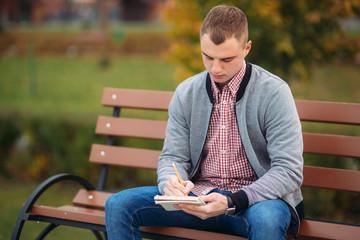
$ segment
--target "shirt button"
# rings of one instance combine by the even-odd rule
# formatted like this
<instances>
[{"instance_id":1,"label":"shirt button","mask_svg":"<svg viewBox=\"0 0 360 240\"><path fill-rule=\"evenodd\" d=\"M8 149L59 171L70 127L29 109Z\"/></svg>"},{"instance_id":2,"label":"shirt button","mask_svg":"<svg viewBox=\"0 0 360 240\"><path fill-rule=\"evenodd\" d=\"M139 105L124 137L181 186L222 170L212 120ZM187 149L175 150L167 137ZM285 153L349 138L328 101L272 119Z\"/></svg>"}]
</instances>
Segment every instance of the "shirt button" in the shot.
<instances>
[{"instance_id":1,"label":"shirt button","mask_svg":"<svg viewBox=\"0 0 360 240\"><path fill-rule=\"evenodd\" d=\"M228 102L225 100L221 102L224 104L226 104Z\"/></svg>"},{"instance_id":2,"label":"shirt button","mask_svg":"<svg viewBox=\"0 0 360 240\"><path fill-rule=\"evenodd\" d=\"M222 178L227 178L227 174L222 174Z\"/></svg>"},{"instance_id":3,"label":"shirt button","mask_svg":"<svg viewBox=\"0 0 360 240\"><path fill-rule=\"evenodd\" d=\"M222 124L221 129L225 129L226 127L227 126L223 125Z\"/></svg>"},{"instance_id":4,"label":"shirt button","mask_svg":"<svg viewBox=\"0 0 360 240\"><path fill-rule=\"evenodd\" d=\"M220 153L225 154L227 152L225 150L221 150Z\"/></svg>"}]
</instances>

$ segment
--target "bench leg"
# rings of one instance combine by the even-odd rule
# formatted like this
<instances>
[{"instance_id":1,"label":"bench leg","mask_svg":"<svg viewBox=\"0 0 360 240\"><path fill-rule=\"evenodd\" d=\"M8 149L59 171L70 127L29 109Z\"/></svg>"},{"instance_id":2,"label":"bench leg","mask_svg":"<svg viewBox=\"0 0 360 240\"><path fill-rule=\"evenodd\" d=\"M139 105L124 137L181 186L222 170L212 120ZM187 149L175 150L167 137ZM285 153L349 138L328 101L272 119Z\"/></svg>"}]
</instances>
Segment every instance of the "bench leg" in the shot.
<instances>
[{"instance_id":1,"label":"bench leg","mask_svg":"<svg viewBox=\"0 0 360 240\"><path fill-rule=\"evenodd\" d=\"M50 224L40 233L36 239L36 240L40 240L44 239L47 235L49 233L59 225L55 224L51 223L53 224Z\"/></svg>"},{"instance_id":2,"label":"bench leg","mask_svg":"<svg viewBox=\"0 0 360 240\"><path fill-rule=\"evenodd\" d=\"M21 219L19 215L19 218L18 218L12 233L11 240L19 240L20 238L20 237L24 223L25 223L25 220Z\"/></svg>"},{"instance_id":3,"label":"bench leg","mask_svg":"<svg viewBox=\"0 0 360 240\"><path fill-rule=\"evenodd\" d=\"M92 230L93 234L95 235L98 240L103 240L104 239L100 233L99 231Z\"/></svg>"}]
</instances>

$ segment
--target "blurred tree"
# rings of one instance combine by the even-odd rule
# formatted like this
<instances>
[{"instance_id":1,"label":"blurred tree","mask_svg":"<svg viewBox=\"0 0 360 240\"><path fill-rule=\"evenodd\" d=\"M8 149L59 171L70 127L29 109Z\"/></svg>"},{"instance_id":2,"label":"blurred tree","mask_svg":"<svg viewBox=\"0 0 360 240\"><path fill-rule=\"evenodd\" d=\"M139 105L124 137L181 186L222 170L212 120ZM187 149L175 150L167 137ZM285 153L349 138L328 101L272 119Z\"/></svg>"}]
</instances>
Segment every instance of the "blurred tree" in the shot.
<instances>
[{"instance_id":1,"label":"blurred tree","mask_svg":"<svg viewBox=\"0 0 360 240\"><path fill-rule=\"evenodd\" d=\"M355 43L346 38L338 20L360 13L360 1L356 0L324 0L316 1L308 0L298 1L276 0L241 0L169 0L166 15L166 20L174 29L172 33L173 41L170 56L178 65L176 78L180 81L204 69L200 55L199 32L204 17L213 6L224 3L238 7L244 11L248 18L250 37L253 43L251 52L247 58L248 61L256 63L286 79L291 76L303 80L309 79L311 67L315 62L327 62L337 59L351 58L357 52Z\"/></svg>"}]
</instances>

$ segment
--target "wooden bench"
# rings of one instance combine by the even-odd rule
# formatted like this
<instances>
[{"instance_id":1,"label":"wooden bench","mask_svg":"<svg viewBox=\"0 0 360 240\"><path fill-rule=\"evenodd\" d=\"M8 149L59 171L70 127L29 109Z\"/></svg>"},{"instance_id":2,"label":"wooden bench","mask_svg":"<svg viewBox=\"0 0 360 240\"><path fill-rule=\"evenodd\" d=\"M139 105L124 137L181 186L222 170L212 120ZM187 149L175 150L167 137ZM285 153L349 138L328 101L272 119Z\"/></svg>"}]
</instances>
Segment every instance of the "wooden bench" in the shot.
<instances>
[{"instance_id":1,"label":"wooden bench","mask_svg":"<svg viewBox=\"0 0 360 240\"><path fill-rule=\"evenodd\" d=\"M113 116L99 116L96 127L96 134L107 135L107 144L92 144L90 156L90 162L102 165L97 187L95 187L85 179L71 174L61 174L51 177L40 185L31 195L22 208L13 231L12 239L19 239L25 221L36 221L50 223L39 235L37 239L41 239L59 225L65 225L92 230L98 239L106 239L105 235L104 207L106 199L112 194L104 190L110 165L115 166L149 169L156 170L160 150L133 148L115 145L115 139L122 138L135 138L155 140L164 140L167 121L163 120L119 117L121 109L138 109L167 111L169 102L174 93L168 92L106 88L103 93L102 104L113 108ZM301 121L336 123L347 125L360 125L360 104L297 100L296 103ZM304 166L304 187L328 189L355 192L359 197L360 187L360 171L310 166ZM304 132L304 152L311 154L330 155L354 158L358 162L360 155L360 137L318 133L310 133ZM360 225L305 219L301 224L299 239L321 238L326 239L360 239ZM174 227L141 227L143 237L158 239L188 239L190 235L192 239L220 239L225 240L246 238L219 233ZM56 207L52 206L35 205L36 200L51 186L65 180L70 180L80 183L84 188L80 189L72 201L72 205ZM156 112L152 112L149 116L156 116ZM320 201L312 204L321 204Z\"/></svg>"}]
</instances>

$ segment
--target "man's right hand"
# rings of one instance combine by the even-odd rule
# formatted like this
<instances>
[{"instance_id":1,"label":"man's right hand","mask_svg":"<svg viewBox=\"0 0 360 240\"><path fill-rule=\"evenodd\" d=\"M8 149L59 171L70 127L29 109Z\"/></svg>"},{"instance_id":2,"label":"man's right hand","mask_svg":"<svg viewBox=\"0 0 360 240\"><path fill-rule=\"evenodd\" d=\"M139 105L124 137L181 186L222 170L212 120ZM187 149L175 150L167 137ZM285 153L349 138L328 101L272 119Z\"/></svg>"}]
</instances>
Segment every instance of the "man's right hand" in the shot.
<instances>
[{"instance_id":1,"label":"man's right hand","mask_svg":"<svg viewBox=\"0 0 360 240\"><path fill-rule=\"evenodd\" d=\"M184 186L180 183L177 177L178 176L173 175L169 177L168 181L165 182L164 195L173 196L182 196L186 195L193 189L194 185L191 181L183 181L184 185Z\"/></svg>"}]
</instances>

